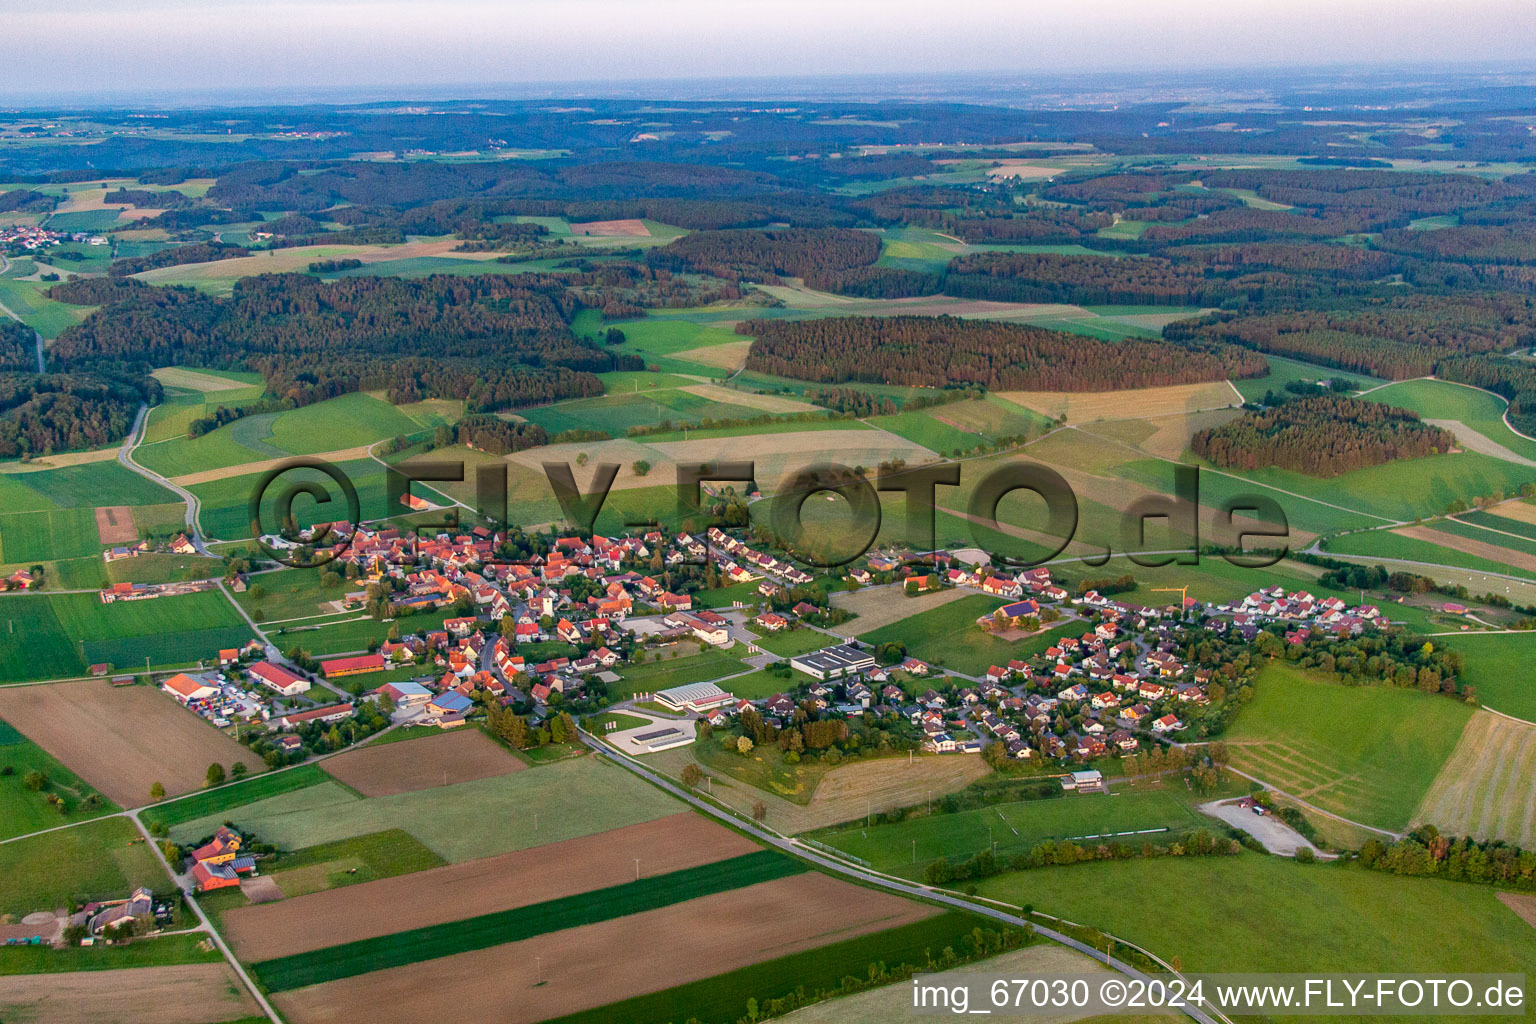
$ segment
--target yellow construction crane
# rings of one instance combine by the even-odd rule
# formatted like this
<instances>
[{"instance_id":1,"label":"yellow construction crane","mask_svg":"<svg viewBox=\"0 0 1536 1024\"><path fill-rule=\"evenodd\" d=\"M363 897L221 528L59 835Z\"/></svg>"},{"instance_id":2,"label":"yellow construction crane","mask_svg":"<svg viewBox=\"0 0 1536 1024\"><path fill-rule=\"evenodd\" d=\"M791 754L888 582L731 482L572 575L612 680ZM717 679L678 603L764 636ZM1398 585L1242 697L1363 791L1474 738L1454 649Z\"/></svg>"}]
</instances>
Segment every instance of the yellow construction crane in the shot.
<instances>
[{"instance_id":1,"label":"yellow construction crane","mask_svg":"<svg viewBox=\"0 0 1536 1024\"><path fill-rule=\"evenodd\" d=\"M1181 596L1179 606L1180 615L1184 615L1185 603L1187 599L1187 585L1182 587L1151 588L1151 592L1178 592Z\"/></svg>"}]
</instances>

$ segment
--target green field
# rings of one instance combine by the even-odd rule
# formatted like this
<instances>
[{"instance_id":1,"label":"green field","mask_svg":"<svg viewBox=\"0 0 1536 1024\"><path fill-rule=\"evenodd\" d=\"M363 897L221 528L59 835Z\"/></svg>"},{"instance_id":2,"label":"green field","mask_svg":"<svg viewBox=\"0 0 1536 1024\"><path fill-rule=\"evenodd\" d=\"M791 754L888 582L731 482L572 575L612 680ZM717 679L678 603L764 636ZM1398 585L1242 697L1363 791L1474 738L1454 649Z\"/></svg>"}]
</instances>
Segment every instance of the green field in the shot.
<instances>
[{"instance_id":1,"label":"green field","mask_svg":"<svg viewBox=\"0 0 1536 1024\"><path fill-rule=\"evenodd\" d=\"M146 822L158 821L168 826L174 826L206 816L226 813L235 808L329 781L330 777L317 765L307 764L279 772L266 773L238 782L171 801L145 811L143 817Z\"/></svg>"},{"instance_id":2,"label":"green field","mask_svg":"<svg viewBox=\"0 0 1536 1024\"><path fill-rule=\"evenodd\" d=\"M554 900L449 923L425 927L258 963L251 968L268 992L282 991L523 940L561 930L618 918L807 871L805 864L775 851L763 850L750 854Z\"/></svg>"},{"instance_id":3,"label":"green field","mask_svg":"<svg viewBox=\"0 0 1536 1024\"><path fill-rule=\"evenodd\" d=\"M4 721L0 721L0 766L11 771L0 776L0 840L97 817L118 810L114 804L96 792L67 768ZM35 791L26 787L25 778L31 771L39 771L48 779L44 790ZM45 801L50 793L64 798L66 813L61 813ZM99 804L92 808L81 808L81 801L93 795L97 797Z\"/></svg>"},{"instance_id":4,"label":"green field","mask_svg":"<svg viewBox=\"0 0 1536 1024\"><path fill-rule=\"evenodd\" d=\"M180 665L211 657L218 649L238 646L250 637L249 628L217 590L187 595L105 604L93 593L12 595L0 609L0 636L17 637L19 642L0 644L0 681L10 682L81 675L90 664L105 662L120 668L138 667L149 656L152 665Z\"/></svg>"},{"instance_id":5,"label":"green field","mask_svg":"<svg viewBox=\"0 0 1536 1024\"><path fill-rule=\"evenodd\" d=\"M936 608L921 612L922 601L893 593L892 601L912 601L914 615L860 636L861 642L877 645L892 642L904 642L909 655L939 666L974 675L985 673L991 665L1006 665L1009 659L1020 657L1020 646L983 633L976 624L976 619L990 614L1006 602L983 594L972 594Z\"/></svg>"},{"instance_id":6,"label":"green field","mask_svg":"<svg viewBox=\"0 0 1536 1024\"><path fill-rule=\"evenodd\" d=\"M1382 686L1345 687L1282 663L1269 663L1254 684L1255 697L1240 713L1225 737L1234 766L1274 786L1343 817L1383 828L1404 828L1457 743L1473 709L1442 695Z\"/></svg>"},{"instance_id":7,"label":"green field","mask_svg":"<svg viewBox=\"0 0 1536 1024\"><path fill-rule=\"evenodd\" d=\"M335 782L328 782L246 805L235 814L215 813L172 827L172 836L179 841L192 841L208 834L227 818L286 849L301 849L400 827L445 859L455 863L597 833L679 812L683 806L621 768L584 756L530 771L398 795L363 799Z\"/></svg>"},{"instance_id":8,"label":"green field","mask_svg":"<svg viewBox=\"0 0 1536 1024\"><path fill-rule=\"evenodd\" d=\"M1372 530L1329 539L1323 546L1325 552L1356 555L1388 560L1402 560L1424 564L1404 566L1408 570L1434 577L1437 565L1451 566L1484 573L1494 573L1526 579L1536 580L1536 573L1516 566L1466 553L1416 538L1403 536L1384 530ZM1505 584L1491 575L1487 580L1488 590L1499 591ZM1491 541L1496 542L1498 538L1491 535Z\"/></svg>"},{"instance_id":9,"label":"green field","mask_svg":"<svg viewBox=\"0 0 1536 1024\"><path fill-rule=\"evenodd\" d=\"M1266 355L1271 372L1264 377L1232 380L1233 384L1247 401L1260 401L1268 390L1283 393L1285 383L1292 381L1313 381L1343 377L1356 382L1358 387L1362 389L1373 387L1385 381L1357 373L1342 371L1274 355Z\"/></svg>"},{"instance_id":10,"label":"green field","mask_svg":"<svg viewBox=\"0 0 1536 1024\"><path fill-rule=\"evenodd\" d=\"M0 845L0 914L24 915L33 911L62 909L72 899L83 897L106 899L126 897L134 886L143 885L162 891L170 888L170 880L155 854L126 817L112 817Z\"/></svg>"},{"instance_id":11,"label":"green field","mask_svg":"<svg viewBox=\"0 0 1536 1024\"><path fill-rule=\"evenodd\" d=\"M223 956L202 933L168 935L135 941L126 945L103 945L57 949L46 946L0 947L0 976L12 975L66 973L203 963L223 962Z\"/></svg>"},{"instance_id":12,"label":"green field","mask_svg":"<svg viewBox=\"0 0 1536 1024\"><path fill-rule=\"evenodd\" d=\"M391 404L365 393L354 393L288 411L249 415L193 440L182 434L136 449L135 459L146 467L169 477L293 455L311 455L358 447L395 436L412 434L422 426Z\"/></svg>"},{"instance_id":13,"label":"green field","mask_svg":"<svg viewBox=\"0 0 1536 1024\"><path fill-rule=\"evenodd\" d=\"M323 571L294 568L262 573L249 577L250 584L261 587L260 597L253 597L249 588L243 593L235 595L238 603L248 611L262 610L268 622L305 617L335 614L334 609L324 606L329 602L341 599L346 593L362 589L364 585L357 581L345 581L336 588L324 588L320 582Z\"/></svg>"},{"instance_id":14,"label":"green field","mask_svg":"<svg viewBox=\"0 0 1536 1024\"><path fill-rule=\"evenodd\" d=\"M265 867L266 872L273 874L286 895L290 897L426 870L445 865L444 860L403 829L391 829L380 832L319 845L281 855Z\"/></svg>"},{"instance_id":15,"label":"green field","mask_svg":"<svg viewBox=\"0 0 1536 1024\"><path fill-rule=\"evenodd\" d=\"M29 472L0 474L0 507L9 513L75 508L92 508L103 505L160 505L176 503L176 495L112 460Z\"/></svg>"},{"instance_id":16,"label":"green field","mask_svg":"<svg viewBox=\"0 0 1536 1024\"><path fill-rule=\"evenodd\" d=\"M188 487L201 501L199 521L206 536L229 540L250 538L251 528L248 513L249 500L262 478L262 474L248 474ZM283 488L303 482L315 482L324 487L331 500L322 506L303 494L293 503L293 513L302 526L348 518L350 514L342 491L332 479L316 470L296 469L283 474L280 482L267 491L262 511L264 529L271 530L276 526L275 503ZM371 459L357 459L336 464L336 468L350 480L358 495L361 517L364 521L388 518L402 509L387 507L386 468ZM435 503L446 503L447 499L422 483L411 483L411 492Z\"/></svg>"},{"instance_id":17,"label":"green field","mask_svg":"<svg viewBox=\"0 0 1536 1024\"><path fill-rule=\"evenodd\" d=\"M1369 393L1368 399L1415 411L1426 419L1457 421L1464 424L1484 437L1525 458L1536 459L1536 443L1517 434L1504 423L1503 416L1507 403L1496 395L1447 381L1421 379L1399 382Z\"/></svg>"},{"instance_id":18,"label":"green field","mask_svg":"<svg viewBox=\"0 0 1536 1024\"><path fill-rule=\"evenodd\" d=\"M1009 873L981 883L981 895L1039 909L1099 928L1147 948L1166 959L1179 958L1187 971L1318 972L1508 971L1526 973L1536 970L1536 931L1497 901L1493 887L1430 879L1406 878L1338 865L1300 865L1288 859L1245 853L1235 857L1181 858L1103 862Z\"/></svg>"},{"instance_id":19,"label":"green field","mask_svg":"<svg viewBox=\"0 0 1536 1024\"><path fill-rule=\"evenodd\" d=\"M1462 680L1473 686L1480 702L1491 709L1528 721L1536 721L1536 678L1531 671L1531 666L1536 663L1536 633L1484 635L1469 634L1451 639L1447 646L1464 654L1465 661Z\"/></svg>"},{"instance_id":20,"label":"green field","mask_svg":"<svg viewBox=\"0 0 1536 1024\"><path fill-rule=\"evenodd\" d=\"M1175 833L1213 825L1213 821L1196 813L1179 793L1164 789L1120 790L1113 794L1071 795L1042 800L1023 800L946 814L934 814L885 825L841 827L811 834L814 838L865 861L877 870L917 879L928 864L941 857L963 859L995 842L999 858L1021 853L1047 839L1109 842L1108 835L1162 829ZM1138 847L1144 838L1163 843L1170 837L1154 835L1124 835L1121 841Z\"/></svg>"},{"instance_id":21,"label":"green field","mask_svg":"<svg viewBox=\"0 0 1536 1024\"><path fill-rule=\"evenodd\" d=\"M56 338L61 332L83 320L95 308L70 305L48 298L45 292L52 284L36 281L17 280L11 277L0 277L0 303L20 320L48 339Z\"/></svg>"},{"instance_id":22,"label":"green field","mask_svg":"<svg viewBox=\"0 0 1536 1024\"><path fill-rule=\"evenodd\" d=\"M662 660L620 667L621 683L610 686L610 693L616 697L642 692L653 692L689 683L707 681L746 671L746 667L739 659L747 653L740 645L728 652L711 647L698 653L672 658L666 656L673 651L688 652L692 644L681 644L661 653Z\"/></svg>"},{"instance_id":23,"label":"green field","mask_svg":"<svg viewBox=\"0 0 1536 1024\"><path fill-rule=\"evenodd\" d=\"M0 514L0 562L19 563L100 555L102 548L93 513L90 508L69 508L46 511Z\"/></svg>"},{"instance_id":24,"label":"green field","mask_svg":"<svg viewBox=\"0 0 1536 1024\"><path fill-rule=\"evenodd\" d=\"M992 928L997 923L958 911L951 911L917 922L769 960L720 975L555 1019L547 1024L669 1024L683 1018L708 1021L731 1021L746 1017L749 999L760 1005L770 999L783 998L802 988L807 993L834 990L846 977L867 978L872 965L883 964L890 970L904 964L923 969L948 947L962 953L966 939L976 928Z\"/></svg>"}]
</instances>

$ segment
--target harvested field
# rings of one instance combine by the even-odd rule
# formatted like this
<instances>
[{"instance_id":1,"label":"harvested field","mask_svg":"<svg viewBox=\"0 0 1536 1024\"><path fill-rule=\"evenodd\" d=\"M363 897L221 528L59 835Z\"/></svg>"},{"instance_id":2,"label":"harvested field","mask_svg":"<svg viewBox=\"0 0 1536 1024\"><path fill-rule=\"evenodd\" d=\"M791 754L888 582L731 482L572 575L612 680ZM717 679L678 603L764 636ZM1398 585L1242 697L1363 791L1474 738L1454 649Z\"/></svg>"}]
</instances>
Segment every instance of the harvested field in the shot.
<instances>
[{"instance_id":1,"label":"harvested field","mask_svg":"<svg viewBox=\"0 0 1536 1024\"><path fill-rule=\"evenodd\" d=\"M834 606L853 612L856 618L829 628L834 632L849 637L883 627L920 613L952 602L968 596L971 592L960 588L953 588L909 599L888 588L833 593L830 600Z\"/></svg>"},{"instance_id":2,"label":"harvested field","mask_svg":"<svg viewBox=\"0 0 1536 1024\"><path fill-rule=\"evenodd\" d=\"M895 757L849 763L830 770L818 780L809 800L803 805L700 764L701 769L710 777L713 797L744 814L750 814L755 804L762 801L767 810L766 823L784 834L798 834L855 820L872 810L877 812L912 806L960 790L991 772L981 757L932 755L911 760ZM676 778L687 763L699 764L691 746L664 751L644 758L645 763Z\"/></svg>"},{"instance_id":3,"label":"harvested field","mask_svg":"<svg viewBox=\"0 0 1536 1024\"><path fill-rule=\"evenodd\" d=\"M1079 393L1015 391L998 393L999 397L1052 417L1065 414L1069 423L1080 423L1102 419L1145 418L1230 407L1241 403L1241 396L1225 381L1139 389Z\"/></svg>"},{"instance_id":4,"label":"harvested field","mask_svg":"<svg viewBox=\"0 0 1536 1024\"><path fill-rule=\"evenodd\" d=\"M920 920L938 913L934 908L809 872L588 926L577 927L518 942L276 994L273 1002L295 1024L354 1020L357 1006L371 1006L370 1017L379 1024L404 1024L441 1018L448 998L456 1015L467 1019L530 1023L612 1002L614 996L654 992L772 958ZM837 907L835 915L807 914L806 907Z\"/></svg>"},{"instance_id":5,"label":"harvested field","mask_svg":"<svg viewBox=\"0 0 1536 1024\"><path fill-rule=\"evenodd\" d=\"M1415 814L1414 823L1432 823L1447 835L1469 835L1479 839L1501 839L1528 849L1536 845L1536 760L1536 726L1513 720L1483 709L1473 715L1453 752L1440 771Z\"/></svg>"},{"instance_id":6,"label":"harvested field","mask_svg":"<svg viewBox=\"0 0 1536 1024\"><path fill-rule=\"evenodd\" d=\"M1140 447L1152 454L1166 459L1178 460L1188 448L1192 435L1200 430L1225 424L1241 415L1241 411L1237 409L1219 409L1157 418L1147 421L1156 429L1140 443Z\"/></svg>"},{"instance_id":7,"label":"harvested field","mask_svg":"<svg viewBox=\"0 0 1536 1024\"><path fill-rule=\"evenodd\" d=\"M163 367L154 371L152 375L165 386L203 392L213 392L244 389L251 385L244 382L216 375L178 367Z\"/></svg>"},{"instance_id":8,"label":"harvested field","mask_svg":"<svg viewBox=\"0 0 1536 1024\"><path fill-rule=\"evenodd\" d=\"M104 679L0 689L0 716L119 805L130 808L147 802L151 785L159 780L170 796L201 788L210 762L230 765L238 760L260 767L260 759L158 690L140 686L113 688Z\"/></svg>"},{"instance_id":9,"label":"harvested field","mask_svg":"<svg viewBox=\"0 0 1536 1024\"><path fill-rule=\"evenodd\" d=\"M506 910L633 881L635 857L641 859L642 876L648 877L755 852L754 843L694 813L686 812L627 827L498 856L307 895L259 907L238 908L223 915L224 933L244 961L260 961Z\"/></svg>"},{"instance_id":10,"label":"harvested field","mask_svg":"<svg viewBox=\"0 0 1536 1024\"><path fill-rule=\"evenodd\" d=\"M25 462L11 461L0 463L0 474L20 474L104 462L115 461L118 455L117 447L91 451L73 452L48 455L32 459Z\"/></svg>"},{"instance_id":11,"label":"harvested field","mask_svg":"<svg viewBox=\"0 0 1536 1024\"><path fill-rule=\"evenodd\" d=\"M1536 505L1531 504L1524 501L1509 501L1487 509L1491 514L1531 525L1536 525Z\"/></svg>"},{"instance_id":12,"label":"harvested field","mask_svg":"<svg viewBox=\"0 0 1536 1024\"><path fill-rule=\"evenodd\" d=\"M368 746L325 760L322 767L328 774L368 797L387 796L508 774L525 769L525 764L477 728L463 728L412 742Z\"/></svg>"},{"instance_id":13,"label":"harvested field","mask_svg":"<svg viewBox=\"0 0 1536 1024\"><path fill-rule=\"evenodd\" d=\"M428 256L446 256L471 259L494 259L497 254L492 252L471 254L454 253L454 248L463 243L451 238L391 245L320 245L256 251L253 255L225 260L160 268L134 275L152 283L184 283L235 278L266 273L303 272L315 260L350 258L368 263Z\"/></svg>"},{"instance_id":14,"label":"harvested field","mask_svg":"<svg viewBox=\"0 0 1536 1024\"><path fill-rule=\"evenodd\" d=\"M251 904L261 904L281 900L286 896L273 876L267 875L263 875L240 880L239 887L242 893Z\"/></svg>"},{"instance_id":15,"label":"harvested field","mask_svg":"<svg viewBox=\"0 0 1536 1024\"><path fill-rule=\"evenodd\" d=\"M675 479L669 461L659 460L657 451L651 446L627 438L605 441L552 445L515 452L504 458L513 466L513 478L508 487L515 492L520 468L532 474L534 487L540 498L553 498L553 493L543 469L544 461L565 462L570 464L578 487L584 495L588 493L599 462L617 462L622 466L612 486L614 490L656 486L658 481ZM632 467L638 459L652 462L652 469L647 476L637 475ZM579 453L586 453L590 462L584 466L576 465Z\"/></svg>"},{"instance_id":16,"label":"harvested field","mask_svg":"<svg viewBox=\"0 0 1536 1024\"><path fill-rule=\"evenodd\" d=\"M680 351L671 354L669 358L734 371L738 370L744 365L753 341L749 339L738 342L730 342Z\"/></svg>"},{"instance_id":17,"label":"harvested field","mask_svg":"<svg viewBox=\"0 0 1536 1024\"><path fill-rule=\"evenodd\" d=\"M1012 159L1003 159L992 162L986 169L987 177L993 179L1004 179L1012 177L1030 179L1051 177L1063 173L1066 169L1061 167L1043 166L1026 160ZM940 165L950 165L960 163L960 160L940 160Z\"/></svg>"},{"instance_id":18,"label":"harvested field","mask_svg":"<svg viewBox=\"0 0 1536 1024\"><path fill-rule=\"evenodd\" d=\"M640 219L622 219L618 220L597 221L569 224L570 234L580 236L629 237L650 237L650 231Z\"/></svg>"},{"instance_id":19,"label":"harvested field","mask_svg":"<svg viewBox=\"0 0 1536 1024\"><path fill-rule=\"evenodd\" d=\"M33 1024L176 1024L214 1024L258 1015L258 1006L226 963L214 963L31 975L7 976L0 985L0 1013L4 1019Z\"/></svg>"},{"instance_id":20,"label":"harvested field","mask_svg":"<svg viewBox=\"0 0 1536 1024\"><path fill-rule=\"evenodd\" d=\"M101 506L94 510L95 521L100 540L103 545L121 545L135 543L138 539L138 533L130 506Z\"/></svg>"},{"instance_id":21,"label":"harvested field","mask_svg":"<svg viewBox=\"0 0 1536 1024\"><path fill-rule=\"evenodd\" d=\"M1435 419L1425 417L1424 422L1450 431L1455 437L1458 445L1463 449L1479 453L1528 467L1536 467L1536 461L1520 455L1462 422L1454 419Z\"/></svg>"},{"instance_id":22,"label":"harvested field","mask_svg":"<svg viewBox=\"0 0 1536 1024\"><path fill-rule=\"evenodd\" d=\"M818 462L835 461L851 466L873 467L892 458L902 458L910 465L931 461L934 455L929 450L888 432L876 430L850 430L830 429L654 443L650 447L671 462L754 460L758 482L765 492L774 490L790 475Z\"/></svg>"},{"instance_id":23,"label":"harvested field","mask_svg":"<svg viewBox=\"0 0 1536 1024\"><path fill-rule=\"evenodd\" d=\"M1536 556L1524 552L1426 527L1406 527L1390 531L1396 535L1422 541L1494 562L1529 571L1536 571ZM1498 536L1489 532L1490 537Z\"/></svg>"},{"instance_id":24,"label":"harvested field","mask_svg":"<svg viewBox=\"0 0 1536 1024\"><path fill-rule=\"evenodd\" d=\"M793 413L818 411L818 407L806 402L778 395L760 394L747 391L739 391L711 384L684 386L680 390L720 403L741 405L771 413Z\"/></svg>"},{"instance_id":25,"label":"harvested field","mask_svg":"<svg viewBox=\"0 0 1536 1024\"><path fill-rule=\"evenodd\" d=\"M1512 910L1523 920L1536 928L1536 895L1501 892L1496 895L1498 899Z\"/></svg>"},{"instance_id":26,"label":"harvested field","mask_svg":"<svg viewBox=\"0 0 1536 1024\"><path fill-rule=\"evenodd\" d=\"M293 455L249 462L171 477L172 482L185 487L212 482L228 478L264 472L292 461ZM369 444L319 454L311 457L335 463L368 458L373 445Z\"/></svg>"}]
</instances>

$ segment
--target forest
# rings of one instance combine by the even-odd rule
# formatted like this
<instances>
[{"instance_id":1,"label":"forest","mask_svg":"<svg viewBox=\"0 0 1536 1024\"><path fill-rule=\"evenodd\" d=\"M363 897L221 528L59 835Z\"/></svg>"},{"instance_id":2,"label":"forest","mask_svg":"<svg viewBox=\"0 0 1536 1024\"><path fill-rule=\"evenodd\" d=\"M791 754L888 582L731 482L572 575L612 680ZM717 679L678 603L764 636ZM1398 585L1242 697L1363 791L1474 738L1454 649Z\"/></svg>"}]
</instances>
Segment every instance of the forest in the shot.
<instances>
[{"instance_id":1,"label":"forest","mask_svg":"<svg viewBox=\"0 0 1536 1024\"><path fill-rule=\"evenodd\" d=\"M1447 431L1422 422L1416 413L1374 402L1340 396L1317 396L1294 399L1259 411L1249 411L1234 421L1195 432L1190 445L1195 454L1221 467L1254 470L1272 466L1318 476L1332 476L1404 458L1416 458L1451 450L1455 438Z\"/></svg>"},{"instance_id":2,"label":"forest","mask_svg":"<svg viewBox=\"0 0 1536 1024\"><path fill-rule=\"evenodd\" d=\"M151 379L139 384L96 374L50 373L0 373L0 458L14 458L96 447L122 438L131 426L141 403L158 397L158 385Z\"/></svg>"},{"instance_id":3,"label":"forest","mask_svg":"<svg viewBox=\"0 0 1536 1024\"><path fill-rule=\"evenodd\" d=\"M363 277L326 282L300 273L241 278L228 299L180 288L157 288L126 280L80 280L55 286L51 296L65 301L106 304L59 336L49 353L65 368L111 367L140 372L159 365L189 365L253 369L263 374L272 396L301 405L362 389L385 389L396 402L439 396L470 400L472 412L602 393L596 371L640 368L639 360L573 337L566 322L577 306L563 279L539 275L433 276L415 280Z\"/></svg>"},{"instance_id":4,"label":"forest","mask_svg":"<svg viewBox=\"0 0 1536 1024\"><path fill-rule=\"evenodd\" d=\"M746 360L749 370L825 383L872 382L939 388L972 385L995 390L1090 391L1170 385L1266 374L1268 364L1256 353L1232 346L1177 345L1161 341L1126 340L1110 343L1050 330L997 322L943 317L899 316L895 317L850 317L804 320L755 320L738 323L737 332L757 337Z\"/></svg>"},{"instance_id":5,"label":"forest","mask_svg":"<svg viewBox=\"0 0 1536 1024\"><path fill-rule=\"evenodd\" d=\"M36 335L32 329L18 321L0 317L0 372L22 371L26 372L37 370Z\"/></svg>"}]
</instances>

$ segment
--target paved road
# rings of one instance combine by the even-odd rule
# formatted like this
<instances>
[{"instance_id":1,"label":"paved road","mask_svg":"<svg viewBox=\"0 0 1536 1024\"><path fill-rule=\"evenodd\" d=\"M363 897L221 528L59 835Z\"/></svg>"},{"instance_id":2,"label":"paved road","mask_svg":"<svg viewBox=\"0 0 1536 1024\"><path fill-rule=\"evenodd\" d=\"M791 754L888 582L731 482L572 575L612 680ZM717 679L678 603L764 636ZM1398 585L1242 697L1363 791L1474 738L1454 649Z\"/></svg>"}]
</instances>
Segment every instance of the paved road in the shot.
<instances>
[{"instance_id":1,"label":"paved road","mask_svg":"<svg viewBox=\"0 0 1536 1024\"><path fill-rule=\"evenodd\" d=\"M863 885L957 908L1018 928L1027 929L1091 957L1119 972L1133 978L1150 981L1149 975L1069 936L1014 914L919 884L889 877L828 856L798 842L727 813L675 785L628 758L615 755L595 737L583 730L579 733L583 742L597 752L693 807L764 843L812 863L827 871L848 877ZM1184 1007L1185 1013L1201 1024L1218 1024L1216 1018L1194 1007Z\"/></svg>"},{"instance_id":2,"label":"paved road","mask_svg":"<svg viewBox=\"0 0 1536 1024\"><path fill-rule=\"evenodd\" d=\"M140 407L133 426L118 455L118 461L128 469L155 482L176 494L186 502L187 509L185 517L186 531L199 554L212 555L198 527L199 499L189 491L168 479L138 464L133 457L133 451L139 444L146 426L149 407L145 404Z\"/></svg>"}]
</instances>

